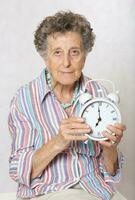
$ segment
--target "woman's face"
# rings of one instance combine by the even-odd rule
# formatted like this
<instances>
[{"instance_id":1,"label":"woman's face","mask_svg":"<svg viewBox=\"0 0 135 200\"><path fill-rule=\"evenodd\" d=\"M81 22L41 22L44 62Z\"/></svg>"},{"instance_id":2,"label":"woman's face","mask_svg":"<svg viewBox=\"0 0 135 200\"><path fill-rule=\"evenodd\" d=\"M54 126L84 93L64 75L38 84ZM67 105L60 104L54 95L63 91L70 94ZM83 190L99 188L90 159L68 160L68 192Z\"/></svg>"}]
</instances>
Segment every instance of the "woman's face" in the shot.
<instances>
[{"instance_id":1,"label":"woman's face","mask_svg":"<svg viewBox=\"0 0 135 200\"><path fill-rule=\"evenodd\" d=\"M48 37L48 42L47 55L45 59L45 61L46 65L52 76L53 80L54 83L58 82L63 85L73 85L77 79L78 80L80 78L82 70L84 66L85 60L85 54L82 41L80 34L79 34L75 32L70 32L62 33L64 34L58 32Z\"/></svg>"}]
</instances>

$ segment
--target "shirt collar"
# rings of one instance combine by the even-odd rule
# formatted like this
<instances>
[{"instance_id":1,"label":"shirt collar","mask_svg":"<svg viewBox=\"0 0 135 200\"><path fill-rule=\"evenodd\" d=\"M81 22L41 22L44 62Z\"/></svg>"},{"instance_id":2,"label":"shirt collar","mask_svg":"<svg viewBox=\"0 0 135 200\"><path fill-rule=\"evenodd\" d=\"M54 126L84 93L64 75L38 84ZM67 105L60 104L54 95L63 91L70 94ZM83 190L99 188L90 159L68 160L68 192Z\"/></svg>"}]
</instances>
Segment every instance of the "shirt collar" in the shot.
<instances>
[{"instance_id":1,"label":"shirt collar","mask_svg":"<svg viewBox=\"0 0 135 200\"><path fill-rule=\"evenodd\" d=\"M46 95L50 92L51 92L51 91L48 85L46 75L46 68L44 68L41 73L38 79L38 84L39 92L41 103L42 103Z\"/></svg>"}]
</instances>

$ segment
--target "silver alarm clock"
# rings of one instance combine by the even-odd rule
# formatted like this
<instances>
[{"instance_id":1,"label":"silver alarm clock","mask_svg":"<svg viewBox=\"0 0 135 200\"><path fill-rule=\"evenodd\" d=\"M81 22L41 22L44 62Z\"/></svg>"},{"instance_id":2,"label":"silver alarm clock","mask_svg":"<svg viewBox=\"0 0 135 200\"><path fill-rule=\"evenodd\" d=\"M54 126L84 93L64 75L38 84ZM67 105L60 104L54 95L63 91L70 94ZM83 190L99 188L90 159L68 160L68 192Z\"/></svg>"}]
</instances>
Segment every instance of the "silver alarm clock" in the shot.
<instances>
[{"instance_id":1,"label":"silver alarm clock","mask_svg":"<svg viewBox=\"0 0 135 200\"><path fill-rule=\"evenodd\" d=\"M81 105L81 109L79 113L79 117L81 117L85 119L86 123L90 126L92 130L90 134L86 134L90 139L98 141L108 139L104 136L103 136L102 132L107 130L109 132L106 127L111 124L112 125L114 125L116 123L120 123L121 121L121 115L120 111L118 107L118 104L120 100L117 93L119 92L115 92L115 88L112 81L108 80L98 79L94 80L91 80L86 83L87 85L89 82L101 80L106 81L112 84L113 88L113 92L104 97L95 97L93 98L91 94L87 92L87 91L81 94L78 99Z\"/></svg>"}]
</instances>

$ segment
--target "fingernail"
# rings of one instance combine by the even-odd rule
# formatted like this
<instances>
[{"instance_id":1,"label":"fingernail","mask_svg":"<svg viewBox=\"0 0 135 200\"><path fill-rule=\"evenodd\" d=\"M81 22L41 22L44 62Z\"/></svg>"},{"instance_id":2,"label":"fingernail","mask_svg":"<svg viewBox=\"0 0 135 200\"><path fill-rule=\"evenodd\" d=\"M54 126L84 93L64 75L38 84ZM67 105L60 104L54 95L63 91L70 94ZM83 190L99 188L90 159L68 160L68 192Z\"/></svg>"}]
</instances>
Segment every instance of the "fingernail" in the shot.
<instances>
[{"instance_id":1,"label":"fingernail","mask_svg":"<svg viewBox=\"0 0 135 200\"><path fill-rule=\"evenodd\" d=\"M85 120L82 118L78 118L79 121L83 122Z\"/></svg>"}]
</instances>

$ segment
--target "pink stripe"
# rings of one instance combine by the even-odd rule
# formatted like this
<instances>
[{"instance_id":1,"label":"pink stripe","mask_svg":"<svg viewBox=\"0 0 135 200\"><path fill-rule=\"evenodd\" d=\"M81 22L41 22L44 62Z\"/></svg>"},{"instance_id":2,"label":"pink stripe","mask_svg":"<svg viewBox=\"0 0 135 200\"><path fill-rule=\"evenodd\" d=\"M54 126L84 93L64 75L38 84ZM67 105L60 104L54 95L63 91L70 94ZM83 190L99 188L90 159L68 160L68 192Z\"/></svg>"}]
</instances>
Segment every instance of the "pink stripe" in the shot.
<instances>
[{"instance_id":1,"label":"pink stripe","mask_svg":"<svg viewBox=\"0 0 135 200\"><path fill-rule=\"evenodd\" d=\"M104 188L108 190L109 193L112 193L112 191L110 187L109 188L109 184L108 186L105 182L100 176L98 171L94 171L95 176L99 181ZM95 169L97 169L97 160L93 158L93 164Z\"/></svg>"}]
</instances>

